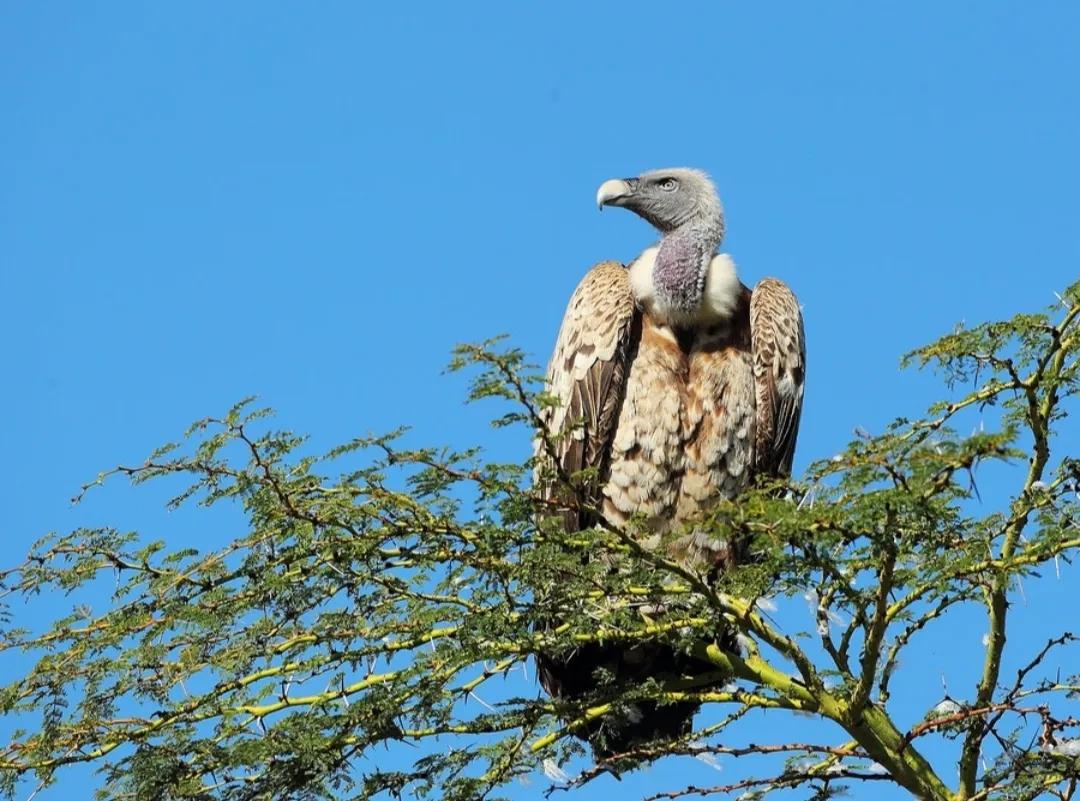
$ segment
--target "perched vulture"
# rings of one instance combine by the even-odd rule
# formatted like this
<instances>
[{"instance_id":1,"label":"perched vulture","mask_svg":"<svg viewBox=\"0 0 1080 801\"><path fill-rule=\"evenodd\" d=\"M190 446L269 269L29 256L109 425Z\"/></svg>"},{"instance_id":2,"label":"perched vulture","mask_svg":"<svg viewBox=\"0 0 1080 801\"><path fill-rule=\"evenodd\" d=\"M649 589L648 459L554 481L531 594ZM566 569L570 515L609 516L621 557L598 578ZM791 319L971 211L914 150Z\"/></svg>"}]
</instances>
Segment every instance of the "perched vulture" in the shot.
<instances>
[{"instance_id":1,"label":"perched vulture","mask_svg":"<svg viewBox=\"0 0 1080 801\"><path fill-rule=\"evenodd\" d=\"M649 538L683 528L705 514L718 500L735 498L758 475L782 475L790 472L801 411L805 370L805 345L801 312L793 292L779 280L765 277L752 291L740 282L732 258L716 252L726 231L722 207L713 184L703 172L687 169L663 169L601 184L597 204L629 209L652 225L662 237L628 265L603 261L588 272L570 299L549 366L546 389L560 402L543 413L546 430L559 436L539 456L555 456L564 475L593 467L599 477L594 502L610 524L621 525L637 514L644 517ZM614 644L587 644L570 653L546 654L539 661L541 683L552 696L572 699L596 687L594 672L601 667L630 685L654 677L693 673L689 657L663 645L627 647ZM639 704L636 715L602 721L580 732L601 756L621 752L637 743L689 734L697 704ZM669 554L705 575L738 562L738 547L698 533L691 528L671 544ZM566 531L580 531L598 522L571 506L562 514ZM560 490L550 470L538 472L542 496L557 503Z\"/></svg>"}]
</instances>

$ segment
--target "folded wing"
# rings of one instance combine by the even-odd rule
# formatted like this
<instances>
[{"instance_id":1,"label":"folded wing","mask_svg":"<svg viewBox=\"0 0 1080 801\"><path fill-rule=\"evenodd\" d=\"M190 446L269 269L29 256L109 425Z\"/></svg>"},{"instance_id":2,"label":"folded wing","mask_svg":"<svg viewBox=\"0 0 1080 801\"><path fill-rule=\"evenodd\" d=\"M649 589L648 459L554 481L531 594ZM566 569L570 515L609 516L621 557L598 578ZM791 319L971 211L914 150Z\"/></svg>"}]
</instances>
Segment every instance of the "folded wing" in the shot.
<instances>
[{"instance_id":1,"label":"folded wing","mask_svg":"<svg viewBox=\"0 0 1080 801\"><path fill-rule=\"evenodd\" d=\"M590 491L593 502L598 502L629 371L635 331L640 322L631 290L627 270L618 262L604 262L596 266L585 276L570 299L548 370L547 390L559 403L543 410L541 415L548 435L546 445L542 436L537 441L538 456L553 458L559 473L567 477L587 468L596 469L598 480ZM570 505L562 513L567 531L577 531L596 522ZM541 494L546 500L557 501L561 495L551 471L540 483Z\"/></svg>"},{"instance_id":2,"label":"folded wing","mask_svg":"<svg viewBox=\"0 0 1080 801\"><path fill-rule=\"evenodd\" d=\"M756 406L755 473L769 475L786 475L790 474L801 414L805 376L805 340L802 316L797 300L787 285L777 279L767 278L760 281L754 289L750 300L750 319Z\"/></svg>"}]
</instances>

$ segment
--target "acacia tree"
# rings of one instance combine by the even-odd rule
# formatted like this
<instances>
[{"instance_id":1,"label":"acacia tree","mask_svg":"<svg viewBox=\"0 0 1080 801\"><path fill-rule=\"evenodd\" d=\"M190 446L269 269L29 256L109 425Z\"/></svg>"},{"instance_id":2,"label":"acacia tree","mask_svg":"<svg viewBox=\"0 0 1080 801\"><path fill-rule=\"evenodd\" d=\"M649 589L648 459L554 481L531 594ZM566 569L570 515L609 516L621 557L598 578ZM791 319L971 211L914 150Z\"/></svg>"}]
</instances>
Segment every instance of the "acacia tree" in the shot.
<instances>
[{"instance_id":1,"label":"acacia tree","mask_svg":"<svg viewBox=\"0 0 1080 801\"><path fill-rule=\"evenodd\" d=\"M144 464L110 471L139 483L180 476L186 487L171 503L242 507L247 531L216 551L170 548L106 527L42 539L23 563L0 574L6 614L0 646L22 676L0 690L0 709L24 727L0 752L3 792L49 784L68 764L93 763L105 774L99 796L107 799L494 798L516 777L542 770L560 780L546 792L572 791L609 772L680 755L721 755L755 763L747 778L714 787L676 787L654 798L731 793L751 798L798 786L823 799L859 782L891 782L923 800L1071 798L1080 779L1080 721L1070 710L1080 679L1049 668L1077 639L1066 630L1015 661L1023 667L1006 675L1002 667L1018 581L1080 548L1079 462L1056 449L1055 430L1080 391L1080 282L1052 310L956 331L906 358L941 370L954 395L917 419L898 419L880 436L865 434L785 486L764 486L718 508L708 523L717 536L745 540L754 558L712 583L640 544L633 527L561 532L529 489L531 465L487 463L477 451L406 448L397 434L357 439L320 456L305 455L302 437L272 430L247 403L193 426L183 444L158 449ZM665 678L626 688L599 674L591 696L556 702L537 691L529 657L594 642L661 641L686 649L716 671L696 681ZM928 716L902 728L889 695L901 656L922 630L950 626L957 609L983 609L988 623L981 677L959 700L927 698ZM640 700L704 703L713 721L682 741L648 744L566 774L562 767L585 752L573 733ZM500 398L511 409L496 424L535 427L545 398L519 353L490 343L458 349L454 367L474 370L473 398ZM102 576L116 585L105 612L79 606L43 631L15 626L35 595L97 587ZM758 708L770 715L808 714L821 720L818 742L791 742L741 743L739 721ZM975 503L979 463L1011 462L1012 492L991 511ZM787 630L761 608L760 598L799 594L813 600L809 631ZM964 437L956 424L978 408L995 424ZM955 759L930 759L926 743L951 738ZM587 487L592 475L559 476L573 488Z\"/></svg>"}]
</instances>

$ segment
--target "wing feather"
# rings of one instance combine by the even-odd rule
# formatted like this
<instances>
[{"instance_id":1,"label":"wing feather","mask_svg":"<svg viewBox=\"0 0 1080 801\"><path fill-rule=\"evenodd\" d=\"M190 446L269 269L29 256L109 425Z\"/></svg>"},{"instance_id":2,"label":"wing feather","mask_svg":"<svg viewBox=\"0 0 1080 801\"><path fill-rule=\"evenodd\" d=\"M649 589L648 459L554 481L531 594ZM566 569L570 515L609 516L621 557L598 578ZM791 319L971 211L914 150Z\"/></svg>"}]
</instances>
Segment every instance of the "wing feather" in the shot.
<instances>
[{"instance_id":1,"label":"wing feather","mask_svg":"<svg viewBox=\"0 0 1080 801\"><path fill-rule=\"evenodd\" d=\"M547 390L558 401L558 405L546 408L541 416L549 434L550 449L545 448L542 438L538 437L537 448L542 466L545 455L554 457L563 473L570 475L587 468L596 468L602 481L606 471L610 448L622 402L639 319L626 268L617 262L602 262L588 272L571 297L561 326L547 374ZM571 507L563 514L568 531L580 530L591 522ZM541 469L538 473L542 495L547 499L555 498L558 481Z\"/></svg>"},{"instance_id":2,"label":"wing feather","mask_svg":"<svg viewBox=\"0 0 1080 801\"><path fill-rule=\"evenodd\" d=\"M753 291L750 302L750 320L757 413L755 445L755 472L771 475L786 475L790 473L800 421L805 381L805 337L801 311L794 295L784 283L774 278L761 279Z\"/></svg>"}]
</instances>

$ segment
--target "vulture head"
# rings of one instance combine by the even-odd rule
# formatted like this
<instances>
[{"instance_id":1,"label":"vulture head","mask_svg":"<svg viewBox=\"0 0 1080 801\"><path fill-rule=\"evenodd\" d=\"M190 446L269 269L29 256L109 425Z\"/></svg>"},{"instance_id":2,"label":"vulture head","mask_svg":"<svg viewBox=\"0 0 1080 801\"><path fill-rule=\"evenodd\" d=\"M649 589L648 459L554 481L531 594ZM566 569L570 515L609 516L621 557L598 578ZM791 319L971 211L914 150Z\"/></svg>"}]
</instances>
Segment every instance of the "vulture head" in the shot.
<instances>
[{"instance_id":1,"label":"vulture head","mask_svg":"<svg viewBox=\"0 0 1080 801\"><path fill-rule=\"evenodd\" d=\"M714 185L704 172L683 167L650 171L633 178L607 180L599 188L596 201L601 209L606 205L627 208L651 224L663 235L658 246L646 249L630 267L631 281L637 301L660 319L678 325L686 325L706 317L728 317L735 307L742 290L730 258L716 256L725 228L723 210Z\"/></svg>"},{"instance_id":2,"label":"vulture head","mask_svg":"<svg viewBox=\"0 0 1080 801\"><path fill-rule=\"evenodd\" d=\"M703 171L684 168L670 168L646 172L636 177L604 181L597 193L597 207L616 206L629 209L644 219L665 235L688 226L708 229L716 238L714 246L718 245L724 230L723 211L714 184Z\"/></svg>"}]
</instances>

